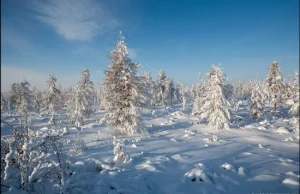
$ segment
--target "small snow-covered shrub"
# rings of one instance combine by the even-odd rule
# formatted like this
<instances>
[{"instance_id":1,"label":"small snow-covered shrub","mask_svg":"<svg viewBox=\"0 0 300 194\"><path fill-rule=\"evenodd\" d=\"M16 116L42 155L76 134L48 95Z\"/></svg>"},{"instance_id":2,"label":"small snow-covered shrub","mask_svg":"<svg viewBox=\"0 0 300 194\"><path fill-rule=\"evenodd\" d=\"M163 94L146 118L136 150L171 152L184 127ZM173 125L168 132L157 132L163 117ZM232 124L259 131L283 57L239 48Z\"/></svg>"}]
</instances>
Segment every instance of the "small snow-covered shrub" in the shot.
<instances>
[{"instance_id":1,"label":"small snow-covered shrub","mask_svg":"<svg viewBox=\"0 0 300 194\"><path fill-rule=\"evenodd\" d=\"M293 117L290 121L290 123L292 130L297 136L298 140L299 138L299 122L300 118L299 117L297 118L298 117Z\"/></svg>"},{"instance_id":2,"label":"small snow-covered shrub","mask_svg":"<svg viewBox=\"0 0 300 194\"><path fill-rule=\"evenodd\" d=\"M126 163L130 161L130 158L128 154L127 154L124 146L119 139L117 139L114 135L114 142L113 140L114 148L114 155L115 155L113 159L112 158L112 163L117 165L118 164Z\"/></svg>"},{"instance_id":3,"label":"small snow-covered shrub","mask_svg":"<svg viewBox=\"0 0 300 194\"><path fill-rule=\"evenodd\" d=\"M5 157L5 162L4 177L1 176L1 183L6 186L4 189L8 190L13 188L28 192L29 193L35 192L39 193L43 190L45 185L50 184L50 185L59 184L61 190L64 183L64 175L63 171L65 160L62 151L62 144L63 146L62 136L56 135L52 136L48 135L44 136L27 135L24 131L14 131L12 138L9 143L9 151Z\"/></svg>"},{"instance_id":4,"label":"small snow-covered shrub","mask_svg":"<svg viewBox=\"0 0 300 194\"><path fill-rule=\"evenodd\" d=\"M80 136L80 132L78 130L77 135L73 143L73 146L71 150L70 149L70 153L80 153L87 149L86 144L85 145L84 140L82 140Z\"/></svg>"},{"instance_id":5,"label":"small snow-covered shrub","mask_svg":"<svg viewBox=\"0 0 300 194\"><path fill-rule=\"evenodd\" d=\"M212 139L211 137L211 141L219 141L219 139L217 135L213 134Z\"/></svg>"},{"instance_id":6,"label":"small snow-covered shrub","mask_svg":"<svg viewBox=\"0 0 300 194\"><path fill-rule=\"evenodd\" d=\"M184 176L186 181L187 180L194 182L204 182L210 184L214 184L213 176L209 173L207 168L201 163L194 165L197 167L186 173L185 174Z\"/></svg>"}]
</instances>

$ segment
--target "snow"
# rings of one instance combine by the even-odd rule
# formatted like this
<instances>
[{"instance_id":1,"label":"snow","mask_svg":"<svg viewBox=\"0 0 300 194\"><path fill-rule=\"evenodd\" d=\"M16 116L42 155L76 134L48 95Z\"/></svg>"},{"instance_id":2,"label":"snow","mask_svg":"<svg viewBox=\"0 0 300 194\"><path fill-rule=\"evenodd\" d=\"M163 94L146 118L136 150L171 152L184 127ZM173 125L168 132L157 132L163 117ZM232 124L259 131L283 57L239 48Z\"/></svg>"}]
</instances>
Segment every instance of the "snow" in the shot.
<instances>
[{"instance_id":1,"label":"snow","mask_svg":"<svg viewBox=\"0 0 300 194\"><path fill-rule=\"evenodd\" d=\"M96 122L103 116L103 112L98 112L94 120L90 119L83 127L84 129L80 134L80 138L88 148L79 153L68 154L68 157L72 164L69 170L75 173L71 176L65 176L66 182L65 187L75 188L74 192L83 193L153 193L242 193L246 191L251 193L268 192L297 193L299 189L299 141L296 141L293 133L287 129L289 120L279 118L274 121L261 121L257 123L249 120L240 112L239 116L243 117L244 127L231 126L230 131L222 130L216 130L205 123L191 124L192 121L197 121L197 117L191 114L191 106L187 107L185 114L181 114L181 107L179 106L167 114L162 107L154 107L157 117L153 118L151 114L143 114L143 123L148 127L149 134L137 134L126 136L114 132L108 127ZM41 136L48 132L56 133L47 127L47 122L52 115L42 117L32 116L31 129ZM64 139L72 142L78 131L62 127L61 130L64 134ZM9 138L9 128L3 126L1 133L3 138ZM10 116L4 113L3 117L7 122L12 121L18 116ZM54 182L52 187L46 185L47 193L54 193ZM66 152L72 148L73 143L63 145ZM113 134L120 140L113 145ZM160 126L160 124L173 119L177 122L170 122ZM262 126L266 130L259 130ZM115 161L116 165L110 162Z\"/></svg>"}]
</instances>

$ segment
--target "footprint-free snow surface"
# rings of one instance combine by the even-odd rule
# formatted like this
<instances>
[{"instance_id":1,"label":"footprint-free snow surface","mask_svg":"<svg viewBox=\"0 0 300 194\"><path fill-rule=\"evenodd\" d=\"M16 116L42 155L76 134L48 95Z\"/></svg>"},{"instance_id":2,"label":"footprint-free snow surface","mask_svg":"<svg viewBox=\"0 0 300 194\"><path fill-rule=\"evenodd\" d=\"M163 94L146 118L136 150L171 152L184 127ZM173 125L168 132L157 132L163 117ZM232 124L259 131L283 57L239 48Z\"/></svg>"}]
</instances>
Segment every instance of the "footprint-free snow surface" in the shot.
<instances>
[{"instance_id":1,"label":"footprint-free snow surface","mask_svg":"<svg viewBox=\"0 0 300 194\"><path fill-rule=\"evenodd\" d=\"M89 172L79 184L85 189L77 192L74 188L73 193L123 193L153 193L182 194L205 193L209 194L220 193L299 193L299 142L294 133L289 132L288 126L284 119L279 118L272 121L252 122L245 115L239 124L232 125L230 130L216 130L205 123L199 123L197 117L191 115L189 111L181 112L179 108L168 112L161 108L156 108L156 117L152 117L151 110L143 115L143 120L148 129L149 134L126 136L116 134L117 138L122 141L130 158L126 164L112 165L108 162L114 157L113 150L113 131L109 128L93 119L88 120L81 130L81 137L88 148L79 154L69 154L71 162L76 163L84 169ZM41 118L33 116L31 120L31 130L37 130L47 125L48 117ZM64 138L71 139L78 133L77 129L69 128ZM1 130L2 138L9 134L9 130L2 126ZM15 116L3 115L6 121L13 122ZM106 170L102 172L97 171L95 166L101 164ZM66 153L70 150L71 145L65 144ZM105 112L98 112L96 117L101 118ZM84 188L84 184L89 185Z\"/></svg>"}]
</instances>

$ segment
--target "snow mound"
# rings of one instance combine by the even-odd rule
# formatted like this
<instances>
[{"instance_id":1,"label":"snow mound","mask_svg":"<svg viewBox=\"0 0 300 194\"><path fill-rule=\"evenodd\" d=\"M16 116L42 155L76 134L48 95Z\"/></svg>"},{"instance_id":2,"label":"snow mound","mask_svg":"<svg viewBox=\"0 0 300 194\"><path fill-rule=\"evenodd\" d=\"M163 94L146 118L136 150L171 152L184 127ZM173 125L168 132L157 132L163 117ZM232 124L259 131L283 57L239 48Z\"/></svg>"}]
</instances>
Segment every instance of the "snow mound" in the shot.
<instances>
[{"instance_id":1,"label":"snow mound","mask_svg":"<svg viewBox=\"0 0 300 194\"><path fill-rule=\"evenodd\" d=\"M240 167L238 170L238 174L242 176L243 176L247 175L245 174L245 170L244 167Z\"/></svg>"},{"instance_id":2,"label":"snow mound","mask_svg":"<svg viewBox=\"0 0 300 194\"><path fill-rule=\"evenodd\" d=\"M297 186L299 186L299 180L289 179L291 178L287 178L285 179L284 179L282 183L285 184Z\"/></svg>"},{"instance_id":3,"label":"snow mound","mask_svg":"<svg viewBox=\"0 0 300 194\"><path fill-rule=\"evenodd\" d=\"M185 173L185 180L191 181L194 182L203 182L211 184L214 184L213 176L209 173L206 167L201 163L200 163L195 166L197 167L193 169L189 172Z\"/></svg>"},{"instance_id":4,"label":"snow mound","mask_svg":"<svg viewBox=\"0 0 300 194\"><path fill-rule=\"evenodd\" d=\"M182 112L180 111L176 111L170 114L173 116L184 116L186 115Z\"/></svg>"},{"instance_id":5,"label":"snow mound","mask_svg":"<svg viewBox=\"0 0 300 194\"><path fill-rule=\"evenodd\" d=\"M294 141L294 138L292 137L288 137L283 140L284 141Z\"/></svg>"},{"instance_id":6,"label":"snow mound","mask_svg":"<svg viewBox=\"0 0 300 194\"><path fill-rule=\"evenodd\" d=\"M132 144L131 147L132 148L137 148L136 144Z\"/></svg>"},{"instance_id":7,"label":"snow mound","mask_svg":"<svg viewBox=\"0 0 300 194\"><path fill-rule=\"evenodd\" d=\"M251 179L249 180L256 181L271 181L278 180L280 177L272 175L260 174L262 175L258 175L254 177Z\"/></svg>"},{"instance_id":8,"label":"snow mound","mask_svg":"<svg viewBox=\"0 0 300 194\"><path fill-rule=\"evenodd\" d=\"M274 132L281 134L287 134L290 132L288 130L282 127L280 127Z\"/></svg>"},{"instance_id":9,"label":"snow mound","mask_svg":"<svg viewBox=\"0 0 300 194\"><path fill-rule=\"evenodd\" d=\"M222 168L226 170L230 170L234 172L236 172L235 168L230 164L226 163L225 162L222 166Z\"/></svg>"}]
</instances>

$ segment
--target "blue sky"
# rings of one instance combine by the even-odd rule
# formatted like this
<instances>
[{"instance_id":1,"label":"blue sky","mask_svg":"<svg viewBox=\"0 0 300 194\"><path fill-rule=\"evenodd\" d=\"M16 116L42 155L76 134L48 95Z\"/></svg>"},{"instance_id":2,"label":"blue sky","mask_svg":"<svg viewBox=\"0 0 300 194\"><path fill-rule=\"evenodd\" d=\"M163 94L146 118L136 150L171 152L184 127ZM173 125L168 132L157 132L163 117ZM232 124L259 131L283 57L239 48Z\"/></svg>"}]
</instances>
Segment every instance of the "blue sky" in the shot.
<instances>
[{"instance_id":1,"label":"blue sky","mask_svg":"<svg viewBox=\"0 0 300 194\"><path fill-rule=\"evenodd\" d=\"M212 64L220 64L228 78L235 81L240 80L244 81L258 76L261 80L266 77L269 65L275 60L279 62L284 78L299 69L299 0L181 0L164 1L158 0L32 0L2 0L1 13L1 85L4 92L12 82L19 81L26 79L39 88L45 88L49 74L54 73L64 88L75 84L80 78L80 72L83 67L90 70L92 79L98 87L103 78L103 72L109 64L108 56L118 38L118 32L122 30L133 61L141 63L144 71L150 71L155 80L159 69L164 69L168 76L189 86L197 81L197 73L204 74L209 71Z\"/></svg>"}]
</instances>

